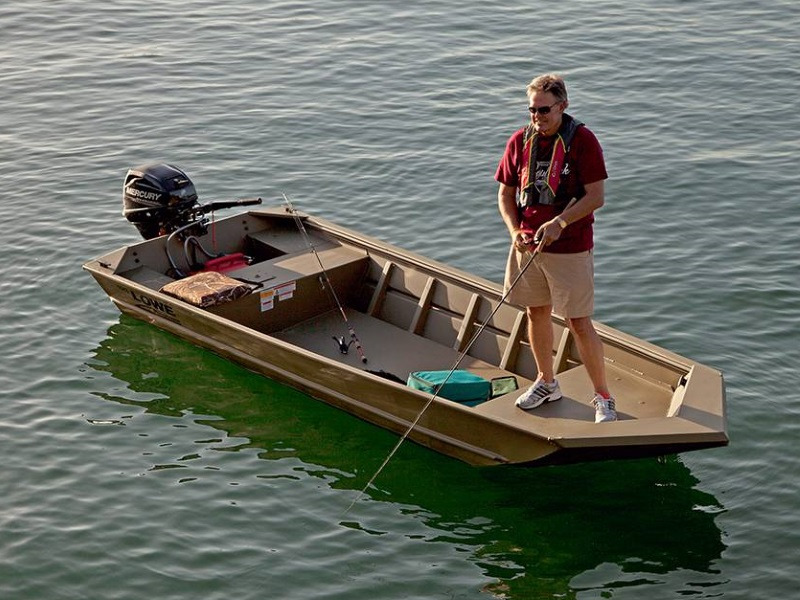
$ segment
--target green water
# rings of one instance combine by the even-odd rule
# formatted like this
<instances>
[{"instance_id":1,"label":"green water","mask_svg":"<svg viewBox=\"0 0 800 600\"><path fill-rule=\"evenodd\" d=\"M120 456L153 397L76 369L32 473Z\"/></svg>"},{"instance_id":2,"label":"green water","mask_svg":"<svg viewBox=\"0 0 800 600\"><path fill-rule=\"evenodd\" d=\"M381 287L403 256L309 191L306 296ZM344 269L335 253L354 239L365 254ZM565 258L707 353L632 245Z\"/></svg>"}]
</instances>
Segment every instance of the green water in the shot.
<instances>
[{"instance_id":1,"label":"green water","mask_svg":"<svg viewBox=\"0 0 800 600\"><path fill-rule=\"evenodd\" d=\"M800 6L797 2L566 1L558 4L426 1L396 3L172 0L102 2L8 0L0 5L0 259L0 599L5 600L141 599L182 600L479 598L550 599L793 598L800 553L797 438L800 434L798 209ZM566 74L572 113L590 126L603 145L610 177L596 225L597 318L606 324L723 371L727 387L731 446L656 460L534 469L476 469L406 443L351 512L346 511L398 438L121 315L79 265L137 238L119 212L125 170L149 161L171 162L187 170L204 202L260 196L273 205L287 192L298 208L498 282L509 243L496 209L494 171L508 135L528 119L523 87L537 73L553 70Z\"/></svg>"}]
</instances>

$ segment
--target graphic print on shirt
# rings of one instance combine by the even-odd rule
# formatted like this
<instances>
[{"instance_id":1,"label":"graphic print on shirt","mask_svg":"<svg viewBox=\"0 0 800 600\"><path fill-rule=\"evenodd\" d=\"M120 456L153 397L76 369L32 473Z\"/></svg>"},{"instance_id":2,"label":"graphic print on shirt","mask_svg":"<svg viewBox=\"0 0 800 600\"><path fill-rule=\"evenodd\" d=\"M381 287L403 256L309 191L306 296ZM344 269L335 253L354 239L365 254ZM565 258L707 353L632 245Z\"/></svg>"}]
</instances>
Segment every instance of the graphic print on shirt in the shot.
<instances>
[{"instance_id":1,"label":"graphic print on shirt","mask_svg":"<svg viewBox=\"0 0 800 600\"><path fill-rule=\"evenodd\" d=\"M536 163L534 185L539 194L546 187L546 183L550 166L550 161L541 161L537 160ZM569 163L565 160L561 175L562 179L570 174Z\"/></svg>"}]
</instances>

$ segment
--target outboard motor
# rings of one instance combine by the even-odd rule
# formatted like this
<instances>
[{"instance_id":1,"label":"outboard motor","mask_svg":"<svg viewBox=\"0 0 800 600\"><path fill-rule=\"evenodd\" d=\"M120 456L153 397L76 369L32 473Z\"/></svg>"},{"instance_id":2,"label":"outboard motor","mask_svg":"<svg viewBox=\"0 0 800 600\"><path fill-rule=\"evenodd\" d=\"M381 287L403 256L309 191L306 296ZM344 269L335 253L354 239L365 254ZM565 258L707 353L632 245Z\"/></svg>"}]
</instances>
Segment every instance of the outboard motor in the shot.
<instances>
[{"instance_id":1,"label":"outboard motor","mask_svg":"<svg viewBox=\"0 0 800 600\"><path fill-rule=\"evenodd\" d=\"M149 239L171 233L190 222L194 217L194 210L198 204L198 197L193 183L181 169L167 164L150 164L129 169L124 180L123 191L123 214L129 222L133 223L145 239Z\"/></svg>"},{"instance_id":2,"label":"outboard motor","mask_svg":"<svg viewBox=\"0 0 800 600\"><path fill-rule=\"evenodd\" d=\"M146 241L166 234L165 250L174 275L183 277L187 274L179 265L180 261L174 259L172 246L179 245L191 270L198 271L202 269L222 272L248 264L250 259L239 252L232 254L216 253L205 248L199 239L208 232L209 218L205 215L221 209L261 204L261 198L213 202L201 205L193 183L181 169L167 164L150 164L130 169L126 175L123 187L123 214L127 220L135 225ZM209 259L202 263L197 255L198 250Z\"/></svg>"}]
</instances>

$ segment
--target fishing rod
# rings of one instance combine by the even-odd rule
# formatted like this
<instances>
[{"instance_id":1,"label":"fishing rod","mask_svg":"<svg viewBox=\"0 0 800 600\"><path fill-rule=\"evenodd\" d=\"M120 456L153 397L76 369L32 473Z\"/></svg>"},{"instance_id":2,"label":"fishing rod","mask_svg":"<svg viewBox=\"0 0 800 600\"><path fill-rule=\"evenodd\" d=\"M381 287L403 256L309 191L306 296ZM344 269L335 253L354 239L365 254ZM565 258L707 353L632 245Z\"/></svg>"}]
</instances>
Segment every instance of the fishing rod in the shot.
<instances>
[{"instance_id":1,"label":"fishing rod","mask_svg":"<svg viewBox=\"0 0 800 600\"><path fill-rule=\"evenodd\" d=\"M375 473L343 513L345 516L361 498L365 492L374 482L416 426L425 412L438 396L439 392L461 363L475 342L502 305L518 282L537 256L543 249L545 245L545 238L539 239L533 238L533 243L537 245L531 252L530 256L501 297L497 305L486 318L475 332L441 383L435 390L421 410ZM573 197L564 209L564 212L578 201Z\"/></svg>"},{"instance_id":2,"label":"fishing rod","mask_svg":"<svg viewBox=\"0 0 800 600\"><path fill-rule=\"evenodd\" d=\"M360 499L377 478L406 439L417 425L423 415L439 394L444 385L456 370L480 335L497 312L535 258L541 252L545 241L541 240L531 253L529 258L507 289L496 306L478 328L469 341L444 379L419 412L415 419L398 441L392 450L374 474L345 511L346 515Z\"/></svg>"},{"instance_id":3,"label":"fishing rod","mask_svg":"<svg viewBox=\"0 0 800 600\"><path fill-rule=\"evenodd\" d=\"M300 217L291 202L287 194L283 193L282 195L287 206L289 212L293 217L306 243L316 259L320 267L322 275L320 277L321 282L326 285L331 294L338 309L350 333L350 340L348 343L344 337L340 338L332 337L337 343L342 354L347 354L350 345L354 343L362 363L367 364L367 358L364 352L360 341L347 317L346 313L337 295L333 285L323 264Z\"/></svg>"}]
</instances>

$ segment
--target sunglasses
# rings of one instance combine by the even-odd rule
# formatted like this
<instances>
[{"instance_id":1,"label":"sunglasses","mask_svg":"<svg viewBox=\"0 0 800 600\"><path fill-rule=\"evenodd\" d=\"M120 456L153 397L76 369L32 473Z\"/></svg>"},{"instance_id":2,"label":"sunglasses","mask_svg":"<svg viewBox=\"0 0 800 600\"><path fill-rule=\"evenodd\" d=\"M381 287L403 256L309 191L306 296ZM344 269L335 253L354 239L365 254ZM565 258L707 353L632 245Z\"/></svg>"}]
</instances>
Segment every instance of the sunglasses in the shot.
<instances>
[{"instance_id":1,"label":"sunglasses","mask_svg":"<svg viewBox=\"0 0 800 600\"><path fill-rule=\"evenodd\" d=\"M551 105L547 106L543 106L537 107L533 106L529 106L528 109L531 114L536 114L545 115L550 113L552 108L553 107L560 103L560 100Z\"/></svg>"}]
</instances>

